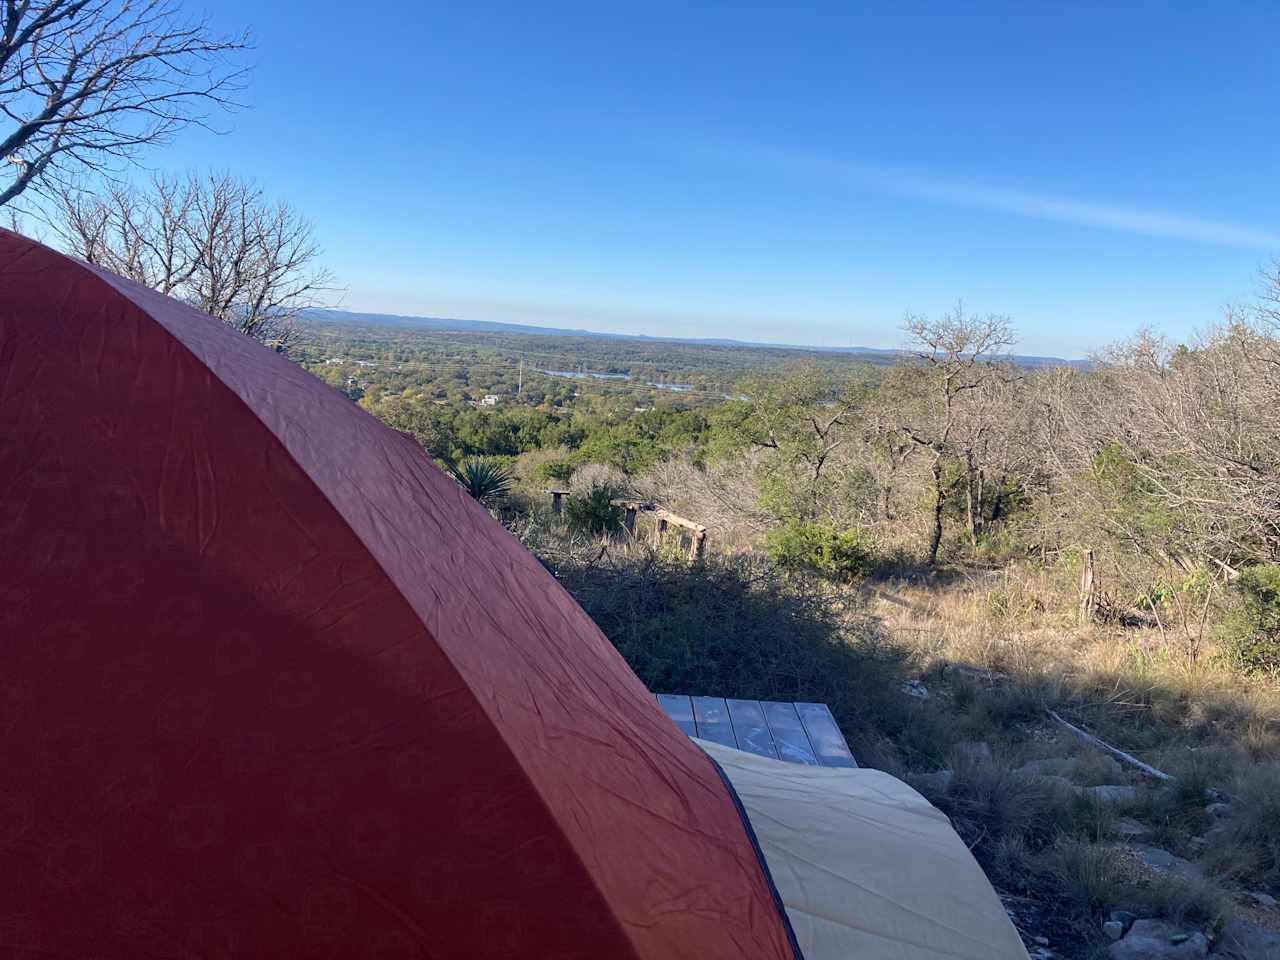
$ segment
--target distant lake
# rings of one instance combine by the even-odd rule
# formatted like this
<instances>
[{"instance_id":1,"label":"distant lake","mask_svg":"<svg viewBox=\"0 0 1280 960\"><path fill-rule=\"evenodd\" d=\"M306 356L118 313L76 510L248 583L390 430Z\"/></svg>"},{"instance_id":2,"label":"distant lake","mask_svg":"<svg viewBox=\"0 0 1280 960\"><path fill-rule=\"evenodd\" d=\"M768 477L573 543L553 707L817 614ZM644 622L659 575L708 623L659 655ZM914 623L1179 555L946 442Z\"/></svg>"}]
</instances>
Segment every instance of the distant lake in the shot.
<instances>
[{"instance_id":1,"label":"distant lake","mask_svg":"<svg viewBox=\"0 0 1280 960\"><path fill-rule=\"evenodd\" d=\"M540 372L552 376L579 379L591 379L615 381L629 381L633 378L628 374L614 373L606 373L542 369ZM646 385L656 389L677 392L686 392L694 389L694 385L690 384L668 383L646 382Z\"/></svg>"},{"instance_id":2,"label":"distant lake","mask_svg":"<svg viewBox=\"0 0 1280 960\"><path fill-rule=\"evenodd\" d=\"M626 374L619 374L588 372L565 371L544 369L539 371L550 376L564 377L576 379L587 379L616 380L626 381L631 379L630 375Z\"/></svg>"}]
</instances>

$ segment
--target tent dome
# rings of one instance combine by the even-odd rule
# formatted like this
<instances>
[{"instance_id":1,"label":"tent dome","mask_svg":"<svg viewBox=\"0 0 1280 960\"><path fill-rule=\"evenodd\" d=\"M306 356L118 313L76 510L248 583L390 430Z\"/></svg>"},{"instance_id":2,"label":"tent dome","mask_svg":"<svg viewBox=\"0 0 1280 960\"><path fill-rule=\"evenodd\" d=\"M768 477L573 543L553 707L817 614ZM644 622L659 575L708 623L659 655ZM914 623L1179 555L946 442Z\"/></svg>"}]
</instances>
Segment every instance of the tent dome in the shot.
<instances>
[{"instance_id":1,"label":"tent dome","mask_svg":"<svg viewBox=\"0 0 1280 960\"><path fill-rule=\"evenodd\" d=\"M547 571L409 440L291 362L192 308L0 229L0 950L20 956L127 958L354 958L458 960L1025 960L1026 955L992 888L944 817L903 784L875 771L803 768L689 740L667 716L588 617Z\"/></svg>"},{"instance_id":2,"label":"tent dome","mask_svg":"<svg viewBox=\"0 0 1280 960\"><path fill-rule=\"evenodd\" d=\"M548 572L412 443L291 362L198 311L10 232L0 231L0 875L0 944L39 955L101 957L766 958L793 957L785 922L734 805L710 759L676 729L598 629Z\"/></svg>"}]
</instances>

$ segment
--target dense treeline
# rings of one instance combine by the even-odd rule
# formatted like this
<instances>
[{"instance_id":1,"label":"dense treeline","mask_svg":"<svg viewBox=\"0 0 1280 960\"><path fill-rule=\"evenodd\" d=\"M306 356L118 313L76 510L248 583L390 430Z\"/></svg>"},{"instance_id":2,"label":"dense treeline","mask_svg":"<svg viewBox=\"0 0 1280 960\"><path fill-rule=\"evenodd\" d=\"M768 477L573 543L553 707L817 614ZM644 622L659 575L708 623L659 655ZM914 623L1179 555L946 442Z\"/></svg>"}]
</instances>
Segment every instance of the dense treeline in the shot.
<instances>
[{"instance_id":1,"label":"dense treeline","mask_svg":"<svg viewBox=\"0 0 1280 960\"><path fill-rule=\"evenodd\" d=\"M629 474L640 474L664 460L684 456L701 463L708 434L708 418L702 411L672 408L636 409L582 406L547 409L524 405L489 408L464 406L395 397L368 402L369 409L392 426L415 437L432 456L447 464L474 457L513 458L535 451L560 451L567 469L592 463L609 465Z\"/></svg>"},{"instance_id":2,"label":"dense treeline","mask_svg":"<svg viewBox=\"0 0 1280 960\"><path fill-rule=\"evenodd\" d=\"M594 368L632 379L538 378L529 346L568 350L559 339L492 333L469 344L465 333L357 327L303 331L298 358L448 465L494 457L522 479L531 504L542 486L566 484L590 465L608 468L609 491L635 490L713 528L718 549L769 552L781 565L846 580L874 571L1032 560L1088 581L1080 615L1156 627L1194 655L1217 639L1250 666L1275 666L1274 637L1280 625L1280 277L1271 276L1261 299L1190 342L1174 344L1146 332L1103 353L1087 367L1021 368L1006 358L1016 336L1008 318L955 311L940 318L909 317L904 329L913 351L901 364L875 367L839 357L680 345L670 357L645 340L623 361L618 341L590 340ZM651 378L677 376L717 387L665 394L646 387ZM706 368L695 366L699 349L711 350ZM477 405L488 392L498 396L496 406Z\"/></svg>"}]
</instances>

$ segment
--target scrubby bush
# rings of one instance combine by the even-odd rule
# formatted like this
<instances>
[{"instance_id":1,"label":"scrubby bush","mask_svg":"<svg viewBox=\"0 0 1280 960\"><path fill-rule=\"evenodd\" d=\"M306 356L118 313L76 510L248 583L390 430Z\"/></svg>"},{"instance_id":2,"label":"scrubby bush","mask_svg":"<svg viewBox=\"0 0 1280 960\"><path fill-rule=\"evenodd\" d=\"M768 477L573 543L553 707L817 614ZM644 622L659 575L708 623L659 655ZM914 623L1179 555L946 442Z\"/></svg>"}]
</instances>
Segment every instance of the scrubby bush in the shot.
<instances>
[{"instance_id":1,"label":"scrubby bush","mask_svg":"<svg viewBox=\"0 0 1280 960\"><path fill-rule=\"evenodd\" d=\"M532 472L532 478L537 482L547 484L554 484L562 486L569 483L574 474L575 468L573 464L566 460L550 460L536 465Z\"/></svg>"},{"instance_id":2,"label":"scrubby bush","mask_svg":"<svg viewBox=\"0 0 1280 960\"><path fill-rule=\"evenodd\" d=\"M917 785L931 802L949 816L955 829L984 866L992 867L999 859L1004 870L1016 873L1021 869L1007 861L1010 855L1009 843L1014 843L1029 854L1039 852L1051 842L1058 828L1048 813L1055 808L1056 798L1050 784L1038 777L1022 773L983 750L959 750L950 757L951 776L935 781L929 778L917 779Z\"/></svg>"},{"instance_id":3,"label":"scrubby bush","mask_svg":"<svg viewBox=\"0 0 1280 960\"><path fill-rule=\"evenodd\" d=\"M1218 844L1213 855L1216 868L1225 873L1234 874L1253 884L1280 889L1280 760L1247 767L1238 774L1232 786L1232 813L1225 842Z\"/></svg>"},{"instance_id":4,"label":"scrubby bush","mask_svg":"<svg viewBox=\"0 0 1280 960\"><path fill-rule=\"evenodd\" d=\"M819 585L808 581L788 582L772 576L763 557L709 555L700 565L642 550L611 553L608 564L570 560L556 564L556 574L621 653L644 684L653 691L768 700L824 702L829 705L860 761L874 738L910 739L917 714L926 712L923 705L899 692L907 667L904 653L863 622L849 623L849 611L837 612Z\"/></svg>"},{"instance_id":5,"label":"scrubby bush","mask_svg":"<svg viewBox=\"0 0 1280 960\"><path fill-rule=\"evenodd\" d=\"M787 570L809 572L846 582L856 579L870 572L872 561L872 552L870 540L856 530L843 530L823 523L794 521L783 524L768 533L765 543L767 555L780 567Z\"/></svg>"},{"instance_id":6,"label":"scrubby bush","mask_svg":"<svg viewBox=\"0 0 1280 960\"><path fill-rule=\"evenodd\" d=\"M584 491L574 493L564 506L565 517L570 529L578 533L596 536L609 535L619 531L623 526L624 509L612 502L621 492L609 482L595 481Z\"/></svg>"},{"instance_id":7,"label":"scrubby bush","mask_svg":"<svg viewBox=\"0 0 1280 960\"><path fill-rule=\"evenodd\" d=\"M1228 617L1224 626L1225 645L1230 655L1245 669L1275 671L1280 670L1280 564L1255 564L1245 568L1235 583L1239 598L1239 605Z\"/></svg>"}]
</instances>

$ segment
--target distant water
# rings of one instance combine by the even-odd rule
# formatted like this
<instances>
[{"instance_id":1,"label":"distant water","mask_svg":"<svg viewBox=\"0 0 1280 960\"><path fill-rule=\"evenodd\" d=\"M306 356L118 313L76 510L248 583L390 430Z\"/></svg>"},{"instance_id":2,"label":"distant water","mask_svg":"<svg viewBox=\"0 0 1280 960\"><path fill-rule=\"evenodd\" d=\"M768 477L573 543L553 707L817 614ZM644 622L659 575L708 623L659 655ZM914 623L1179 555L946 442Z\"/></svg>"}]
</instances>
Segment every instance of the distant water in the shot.
<instances>
[{"instance_id":1,"label":"distant water","mask_svg":"<svg viewBox=\"0 0 1280 960\"><path fill-rule=\"evenodd\" d=\"M619 374L588 372L566 371L544 369L539 371L550 376L564 377L576 379L588 379L615 380L626 381L631 379L630 375L626 374Z\"/></svg>"},{"instance_id":2,"label":"distant water","mask_svg":"<svg viewBox=\"0 0 1280 960\"><path fill-rule=\"evenodd\" d=\"M543 368L540 372L552 376L579 379L592 379L618 381L629 381L633 378L629 374L552 370ZM691 384L646 382L647 386L657 389L676 392L687 392L695 389L695 385Z\"/></svg>"}]
</instances>

